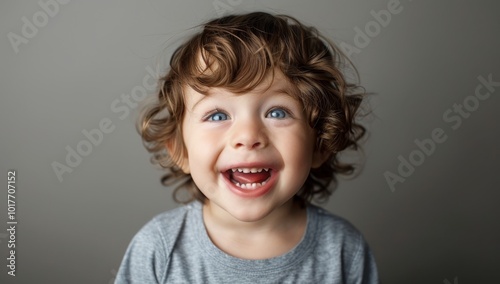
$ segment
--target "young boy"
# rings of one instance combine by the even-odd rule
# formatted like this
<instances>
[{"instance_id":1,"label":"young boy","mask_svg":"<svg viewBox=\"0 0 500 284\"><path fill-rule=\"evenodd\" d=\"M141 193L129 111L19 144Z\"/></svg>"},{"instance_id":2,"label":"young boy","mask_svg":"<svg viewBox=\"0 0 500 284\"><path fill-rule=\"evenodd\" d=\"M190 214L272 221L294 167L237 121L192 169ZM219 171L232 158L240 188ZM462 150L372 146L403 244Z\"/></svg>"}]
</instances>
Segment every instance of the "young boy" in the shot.
<instances>
[{"instance_id":1,"label":"young boy","mask_svg":"<svg viewBox=\"0 0 500 284\"><path fill-rule=\"evenodd\" d=\"M361 234L348 222L310 203L313 197L325 198L331 194L336 174L353 172L353 166L339 162L337 153L347 148L356 148L365 129L354 120L363 93L356 93L358 86L347 83L340 70L345 59L336 47L325 39L313 28L304 26L292 17L257 13L227 16L207 22L201 31L176 50L172 57L169 70L162 82L157 102L146 109L141 118L140 131L146 146L158 163L171 172L162 180L168 184L179 184L173 197L178 201L178 189L188 189L191 199L183 202L184 206L158 215L138 232L127 249L115 283L379 283L374 259Z\"/></svg>"}]
</instances>

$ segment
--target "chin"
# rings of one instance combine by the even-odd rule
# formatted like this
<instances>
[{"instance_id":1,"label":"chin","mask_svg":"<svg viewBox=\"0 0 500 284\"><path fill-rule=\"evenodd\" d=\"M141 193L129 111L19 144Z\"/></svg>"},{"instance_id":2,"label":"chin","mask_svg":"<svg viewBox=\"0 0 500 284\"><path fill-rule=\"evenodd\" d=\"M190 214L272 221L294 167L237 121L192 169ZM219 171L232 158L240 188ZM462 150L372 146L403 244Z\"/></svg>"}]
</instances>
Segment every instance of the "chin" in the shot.
<instances>
[{"instance_id":1,"label":"chin","mask_svg":"<svg viewBox=\"0 0 500 284\"><path fill-rule=\"evenodd\" d=\"M252 210L248 210L248 208L244 207L241 207L237 208L232 208L228 210L226 210L229 214L239 221L244 222L255 222L259 221L263 219L271 213L268 209L262 208L252 208Z\"/></svg>"}]
</instances>

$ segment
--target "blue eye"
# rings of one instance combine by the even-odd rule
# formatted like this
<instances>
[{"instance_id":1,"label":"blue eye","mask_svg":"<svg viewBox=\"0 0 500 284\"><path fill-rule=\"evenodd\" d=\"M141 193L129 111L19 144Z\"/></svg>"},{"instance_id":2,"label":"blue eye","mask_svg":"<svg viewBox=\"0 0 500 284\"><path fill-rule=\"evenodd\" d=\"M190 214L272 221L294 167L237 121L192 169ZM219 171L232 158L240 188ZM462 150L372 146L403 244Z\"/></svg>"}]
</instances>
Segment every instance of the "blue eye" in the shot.
<instances>
[{"instance_id":1,"label":"blue eye","mask_svg":"<svg viewBox=\"0 0 500 284\"><path fill-rule=\"evenodd\" d=\"M216 112L214 113L209 115L207 119L209 121L221 121L226 120L228 119L228 115L222 112Z\"/></svg>"},{"instance_id":2,"label":"blue eye","mask_svg":"<svg viewBox=\"0 0 500 284\"><path fill-rule=\"evenodd\" d=\"M279 119L283 119L283 118L287 117L288 113L284 110L280 108L277 108L272 110L268 113L267 117Z\"/></svg>"}]
</instances>

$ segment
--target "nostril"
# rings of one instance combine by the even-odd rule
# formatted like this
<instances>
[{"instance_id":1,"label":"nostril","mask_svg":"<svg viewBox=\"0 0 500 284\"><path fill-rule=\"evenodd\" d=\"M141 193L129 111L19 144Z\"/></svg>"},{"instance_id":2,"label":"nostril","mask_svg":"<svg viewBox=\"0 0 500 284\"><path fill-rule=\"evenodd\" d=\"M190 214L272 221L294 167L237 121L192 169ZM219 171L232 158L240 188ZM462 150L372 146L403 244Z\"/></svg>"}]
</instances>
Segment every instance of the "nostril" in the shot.
<instances>
[{"instance_id":1,"label":"nostril","mask_svg":"<svg viewBox=\"0 0 500 284\"><path fill-rule=\"evenodd\" d=\"M258 129L255 127L247 127L239 126L232 135L231 140L231 146L236 148L255 149L263 147L267 144L267 139L265 133L263 133L262 129Z\"/></svg>"},{"instance_id":2,"label":"nostril","mask_svg":"<svg viewBox=\"0 0 500 284\"><path fill-rule=\"evenodd\" d=\"M236 145L235 145L237 148L242 147L246 147L250 149L258 148L261 147L262 143L260 142L254 142L256 143L251 144L253 143L236 143Z\"/></svg>"}]
</instances>

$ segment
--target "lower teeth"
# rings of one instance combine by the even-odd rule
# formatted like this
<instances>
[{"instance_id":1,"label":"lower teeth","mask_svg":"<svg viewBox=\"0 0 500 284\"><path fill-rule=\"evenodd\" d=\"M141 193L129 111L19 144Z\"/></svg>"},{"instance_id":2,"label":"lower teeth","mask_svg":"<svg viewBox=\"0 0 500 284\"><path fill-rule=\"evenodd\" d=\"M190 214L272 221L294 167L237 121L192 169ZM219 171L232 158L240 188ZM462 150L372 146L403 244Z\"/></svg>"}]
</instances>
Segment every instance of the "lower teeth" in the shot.
<instances>
[{"instance_id":1,"label":"lower teeth","mask_svg":"<svg viewBox=\"0 0 500 284\"><path fill-rule=\"evenodd\" d=\"M260 183L251 183L241 184L237 182L236 181L235 185L243 189L255 189L262 186L266 184L265 180L264 182Z\"/></svg>"}]
</instances>

